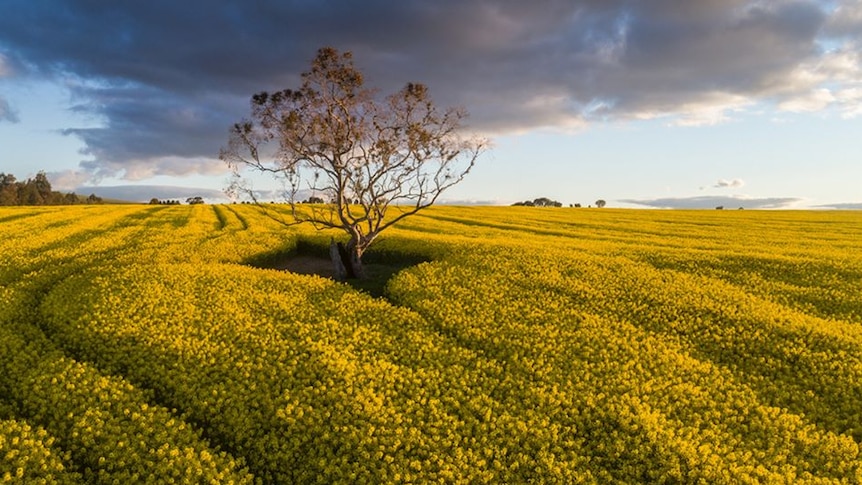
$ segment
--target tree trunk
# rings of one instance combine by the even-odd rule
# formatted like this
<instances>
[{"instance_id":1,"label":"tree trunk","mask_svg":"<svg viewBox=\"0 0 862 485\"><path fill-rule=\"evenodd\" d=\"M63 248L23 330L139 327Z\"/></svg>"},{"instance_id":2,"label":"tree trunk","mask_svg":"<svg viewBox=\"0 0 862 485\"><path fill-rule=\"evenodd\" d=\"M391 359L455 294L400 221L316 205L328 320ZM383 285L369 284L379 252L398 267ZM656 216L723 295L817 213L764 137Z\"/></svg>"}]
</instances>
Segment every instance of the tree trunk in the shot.
<instances>
[{"instance_id":1,"label":"tree trunk","mask_svg":"<svg viewBox=\"0 0 862 485\"><path fill-rule=\"evenodd\" d=\"M335 278L339 281L343 281L356 278L365 279L365 274L361 259L361 251L358 245L351 242L346 246L340 242L336 243L332 238L330 246L330 254L335 272Z\"/></svg>"},{"instance_id":2,"label":"tree trunk","mask_svg":"<svg viewBox=\"0 0 862 485\"><path fill-rule=\"evenodd\" d=\"M342 264L345 268L346 272L346 277L349 279L353 279L357 277L352 260L351 255L352 251L348 249L350 246L349 244L346 248L344 244L339 242L337 245L340 258L341 258Z\"/></svg>"},{"instance_id":3,"label":"tree trunk","mask_svg":"<svg viewBox=\"0 0 862 485\"><path fill-rule=\"evenodd\" d=\"M345 281L347 278L347 269L342 258L341 243L336 243L334 239L331 239L330 250L330 256L333 264L334 272L334 276L337 281Z\"/></svg>"},{"instance_id":4,"label":"tree trunk","mask_svg":"<svg viewBox=\"0 0 862 485\"><path fill-rule=\"evenodd\" d=\"M355 278L364 279L366 276L361 259L362 251L358 244L348 244L348 257L350 270Z\"/></svg>"}]
</instances>

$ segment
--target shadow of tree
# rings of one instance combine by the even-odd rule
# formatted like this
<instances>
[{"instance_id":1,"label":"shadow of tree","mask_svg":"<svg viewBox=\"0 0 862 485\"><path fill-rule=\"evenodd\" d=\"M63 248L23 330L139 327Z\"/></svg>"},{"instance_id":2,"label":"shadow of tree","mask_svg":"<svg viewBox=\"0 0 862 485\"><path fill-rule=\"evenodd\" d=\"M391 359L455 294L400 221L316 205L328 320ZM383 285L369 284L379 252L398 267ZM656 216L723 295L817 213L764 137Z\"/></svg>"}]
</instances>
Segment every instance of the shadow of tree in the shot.
<instances>
[{"instance_id":1,"label":"shadow of tree","mask_svg":"<svg viewBox=\"0 0 862 485\"><path fill-rule=\"evenodd\" d=\"M312 275L333 279L335 274L334 267L328 253L328 246L323 244L323 240L310 240L300 239L291 244L247 259L244 264L257 268L282 270L299 274ZM363 264L367 278L346 280L347 284L376 298L388 299L385 291L388 281L396 274L402 270L430 260L430 258L415 255L390 251L377 251L371 249L364 255Z\"/></svg>"}]
</instances>

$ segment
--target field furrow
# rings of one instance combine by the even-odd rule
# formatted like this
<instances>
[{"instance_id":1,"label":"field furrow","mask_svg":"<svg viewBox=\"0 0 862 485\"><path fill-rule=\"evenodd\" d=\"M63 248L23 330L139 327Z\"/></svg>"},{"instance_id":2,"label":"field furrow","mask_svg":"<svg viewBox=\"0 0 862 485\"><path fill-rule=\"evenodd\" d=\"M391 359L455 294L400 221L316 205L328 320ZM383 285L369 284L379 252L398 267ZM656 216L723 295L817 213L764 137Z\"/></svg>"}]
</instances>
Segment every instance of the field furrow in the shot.
<instances>
[{"instance_id":1,"label":"field furrow","mask_svg":"<svg viewBox=\"0 0 862 485\"><path fill-rule=\"evenodd\" d=\"M294 256L325 255L334 232L287 225L288 205L98 206L40 209L0 207L0 476L4 483L115 483L567 483L860 483L862 466L862 219L856 212L649 211L483 207L436 207L389 230L366 256L370 264L390 264L391 280L374 282L377 298L352 285L272 269Z\"/></svg>"}]
</instances>

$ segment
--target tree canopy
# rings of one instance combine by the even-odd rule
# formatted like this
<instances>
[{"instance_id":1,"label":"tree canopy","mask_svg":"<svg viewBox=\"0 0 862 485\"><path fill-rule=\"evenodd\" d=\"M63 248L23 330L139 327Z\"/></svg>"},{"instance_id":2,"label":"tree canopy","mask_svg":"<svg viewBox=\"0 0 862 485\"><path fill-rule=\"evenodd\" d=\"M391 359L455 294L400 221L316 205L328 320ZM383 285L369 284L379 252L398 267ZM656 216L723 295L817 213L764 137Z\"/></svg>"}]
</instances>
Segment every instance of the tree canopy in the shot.
<instances>
[{"instance_id":1,"label":"tree canopy","mask_svg":"<svg viewBox=\"0 0 862 485\"><path fill-rule=\"evenodd\" d=\"M315 227L341 229L350 236L342 257L349 271L361 276L361 256L383 230L437 202L441 194L464 179L488 144L487 140L462 135L462 122L468 114L461 108L439 109L432 100L427 87L420 83L408 83L400 90L382 99L364 85L363 75L353 64L352 54L327 47L319 50L309 70L303 74L300 88L254 94L251 99L251 117L233 125L227 145L219 155L234 171L237 180L233 187L255 197L243 178L243 170L268 174L283 183L292 209L292 223L312 223ZM327 202L299 207L298 202L302 199Z\"/></svg>"}]
</instances>

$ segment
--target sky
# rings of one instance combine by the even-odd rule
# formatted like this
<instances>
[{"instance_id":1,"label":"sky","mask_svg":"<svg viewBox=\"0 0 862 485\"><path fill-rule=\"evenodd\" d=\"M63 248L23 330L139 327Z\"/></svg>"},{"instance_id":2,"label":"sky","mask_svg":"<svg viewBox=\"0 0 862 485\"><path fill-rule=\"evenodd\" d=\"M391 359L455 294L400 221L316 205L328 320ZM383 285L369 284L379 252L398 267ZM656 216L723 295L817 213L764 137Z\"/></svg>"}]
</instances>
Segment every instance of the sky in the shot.
<instances>
[{"instance_id":1,"label":"sky","mask_svg":"<svg viewBox=\"0 0 862 485\"><path fill-rule=\"evenodd\" d=\"M227 142L229 126L249 115L249 99L253 93L299 87L299 77L323 45L351 52L368 85L390 94L409 82L425 83L438 106L462 106L469 112L468 129L491 139L494 146L482 155L466 180L442 196L447 203L505 204L542 197L587 206L602 198L611 207L713 208L862 208L862 0L531 0L379 0L363 1L257 0L153 0L146 2L104 2L88 0L0 0L0 171L25 179L44 169L55 189L132 200L201 196L212 202L223 200L230 176L218 153ZM256 189L276 188L258 178Z\"/></svg>"}]
</instances>

